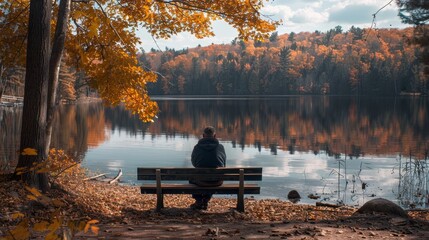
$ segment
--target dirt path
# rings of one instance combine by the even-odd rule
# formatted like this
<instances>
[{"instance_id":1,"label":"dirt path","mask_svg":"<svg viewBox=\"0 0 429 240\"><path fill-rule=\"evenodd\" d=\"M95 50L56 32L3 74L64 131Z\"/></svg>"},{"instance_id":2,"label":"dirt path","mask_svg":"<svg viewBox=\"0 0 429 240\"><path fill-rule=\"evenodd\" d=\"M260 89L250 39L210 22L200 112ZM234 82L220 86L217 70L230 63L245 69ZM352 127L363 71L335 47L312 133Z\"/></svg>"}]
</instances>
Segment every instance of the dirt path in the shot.
<instances>
[{"instance_id":1,"label":"dirt path","mask_svg":"<svg viewBox=\"0 0 429 240\"><path fill-rule=\"evenodd\" d=\"M292 239L362 239L429 239L429 226L427 222L410 221L400 218L394 218L372 215L374 216L367 216L351 217L343 220L333 221L311 222L272 222L268 223L257 222L241 221L226 223L211 223L209 224L187 223L171 220L155 222L146 222L138 225L130 224L104 224L100 225L100 232L98 236L87 234L76 235L76 239Z\"/></svg>"}]
</instances>

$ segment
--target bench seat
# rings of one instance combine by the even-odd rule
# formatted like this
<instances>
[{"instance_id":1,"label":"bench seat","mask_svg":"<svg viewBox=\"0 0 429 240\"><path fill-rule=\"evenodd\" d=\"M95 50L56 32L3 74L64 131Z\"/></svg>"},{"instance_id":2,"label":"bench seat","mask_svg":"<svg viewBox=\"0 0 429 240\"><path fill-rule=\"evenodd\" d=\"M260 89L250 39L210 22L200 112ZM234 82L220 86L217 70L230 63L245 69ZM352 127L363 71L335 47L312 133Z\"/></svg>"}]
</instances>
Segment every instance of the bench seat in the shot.
<instances>
[{"instance_id":1,"label":"bench seat","mask_svg":"<svg viewBox=\"0 0 429 240\"><path fill-rule=\"evenodd\" d=\"M245 181L262 181L262 168L258 167L235 167L213 168L173 168L137 168L137 180L144 180L155 181L155 183L144 183L141 187L141 194L157 194L157 203L156 210L159 211L164 207L163 198L164 194L237 194L237 210L244 213L244 194L260 194L260 185L253 183L245 183ZM225 183L219 186L200 186L188 183L190 180L195 181L217 181L221 180ZM169 181L170 183L165 183ZM171 183L173 181L176 183Z\"/></svg>"},{"instance_id":2,"label":"bench seat","mask_svg":"<svg viewBox=\"0 0 429 240\"><path fill-rule=\"evenodd\" d=\"M215 187L203 187L192 184L161 184L162 194L198 194L202 193L219 194L238 194L239 184L225 184ZM260 194L260 187L256 184L244 184L244 194ZM157 194L156 190L157 186L156 184L144 184L141 188L141 194Z\"/></svg>"}]
</instances>

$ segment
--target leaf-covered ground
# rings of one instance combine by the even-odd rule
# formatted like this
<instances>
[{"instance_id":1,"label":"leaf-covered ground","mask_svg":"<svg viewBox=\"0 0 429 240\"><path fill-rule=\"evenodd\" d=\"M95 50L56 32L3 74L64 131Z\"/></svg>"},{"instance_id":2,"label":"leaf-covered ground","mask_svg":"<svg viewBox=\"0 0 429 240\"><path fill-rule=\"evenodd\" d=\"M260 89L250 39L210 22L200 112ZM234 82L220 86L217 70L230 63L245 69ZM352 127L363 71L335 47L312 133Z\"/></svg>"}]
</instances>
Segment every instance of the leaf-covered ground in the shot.
<instances>
[{"instance_id":1,"label":"leaf-covered ground","mask_svg":"<svg viewBox=\"0 0 429 240\"><path fill-rule=\"evenodd\" d=\"M77 233L73 239L225 239L339 239L351 238L394 239L423 239L429 237L429 211L409 211L410 219L380 215L355 215L356 209L351 207L333 208L296 204L278 200L256 200L248 197L245 202L245 213L235 212L236 198L215 197L210 203L207 211L190 210L189 206L194 201L189 195L166 195L164 200L165 208L161 213L155 212L156 199L155 195L141 195L138 186L122 186L99 181L82 181L86 176L82 170L75 173L57 178L51 192L44 199L30 200L31 193L23 187L22 182L0 181L0 237L4 236L18 224L21 218L28 218L30 227L43 220L50 221L55 218L83 221L98 220L99 231L97 237L90 231ZM40 237L44 234L32 232L32 237Z\"/></svg>"}]
</instances>

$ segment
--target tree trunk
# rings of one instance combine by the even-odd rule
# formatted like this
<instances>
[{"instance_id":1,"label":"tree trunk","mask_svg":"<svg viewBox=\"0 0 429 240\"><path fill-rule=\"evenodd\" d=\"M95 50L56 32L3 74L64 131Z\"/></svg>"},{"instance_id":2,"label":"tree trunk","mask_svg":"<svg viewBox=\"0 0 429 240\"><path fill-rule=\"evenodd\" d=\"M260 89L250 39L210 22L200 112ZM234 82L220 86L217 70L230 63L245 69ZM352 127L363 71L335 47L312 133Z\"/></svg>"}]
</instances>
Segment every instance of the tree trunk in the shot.
<instances>
[{"instance_id":1,"label":"tree trunk","mask_svg":"<svg viewBox=\"0 0 429 240\"><path fill-rule=\"evenodd\" d=\"M60 67L62 57L64 48L65 41L67 30L67 25L69 20L71 0L61 0L60 2L56 28L53 43L52 51L50 59L49 72L48 102L47 115L46 134L46 138L43 155L46 157L48 156L51 141L52 129L52 125L56 109L56 94L58 86Z\"/></svg>"},{"instance_id":2,"label":"tree trunk","mask_svg":"<svg viewBox=\"0 0 429 240\"><path fill-rule=\"evenodd\" d=\"M4 88L3 90L3 88L5 84L4 83L3 76L4 72L4 68L0 63L0 100L1 100L3 93Z\"/></svg>"},{"instance_id":3,"label":"tree trunk","mask_svg":"<svg viewBox=\"0 0 429 240\"><path fill-rule=\"evenodd\" d=\"M0 100L1 100L3 93L3 81L0 76Z\"/></svg>"},{"instance_id":4,"label":"tree trunk","mask_svg":"<svg viewBox=\"0 0 429 240\"><path fill-rule=\"evenodd\" d=\"M27 50L26 68L23 112L21 133L20 148L21 152L27 148L37 149L37 155L26 155L20 154L17 169L26 168L27 171L21 176L16 175L17 171L15 169L15 176L20 177L31 186L36 187L45 192L49 189L46 173L37 173L35 170L29 171L33 164L43 162L45 159L43 155L44 146L46 139L45 135L47 102L47 96L49 73L50 39L51 0L31 0L30 5Z\"/></svg>"}]
</instances>

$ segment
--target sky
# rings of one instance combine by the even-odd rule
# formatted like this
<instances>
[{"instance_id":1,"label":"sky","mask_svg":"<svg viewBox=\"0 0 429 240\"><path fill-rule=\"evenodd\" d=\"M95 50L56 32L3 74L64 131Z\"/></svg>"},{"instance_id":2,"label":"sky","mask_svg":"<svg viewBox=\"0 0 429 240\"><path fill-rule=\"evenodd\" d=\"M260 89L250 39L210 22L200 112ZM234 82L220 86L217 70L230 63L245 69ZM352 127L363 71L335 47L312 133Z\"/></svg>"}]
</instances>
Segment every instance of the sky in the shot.
<instances>
[{"instance_id":1,"label":"sky","mask_svg":"<svg viewBox=\"0 0 429 240\"><path fill-rule=\"evenodd\" d=\"M282 20L283 24L276 29L279 35L292 32L311 32L318 31L325 32L339 25L346 31L352 26L363 28L370 28L373 21L373 14L378 10L391 1L389 0L284 0L271 0L265 3L265 5L261 12L274 20ZM155 39L143 29L137 33L143 43L138 48L143 48L147 53L152 48L164 51L166 47L178 50L186 48L191 48L199 46L197 45L206 46L212 44L229 44L237 35L237 31L223 21L217 21L213 23L214 37L198 39L188 33L181 33L169 39ZM411 26L402 24L398 15L398 8L394 0L376 15L375 24L374 28L403 28Z\"/></svg>"}]
</instances>

